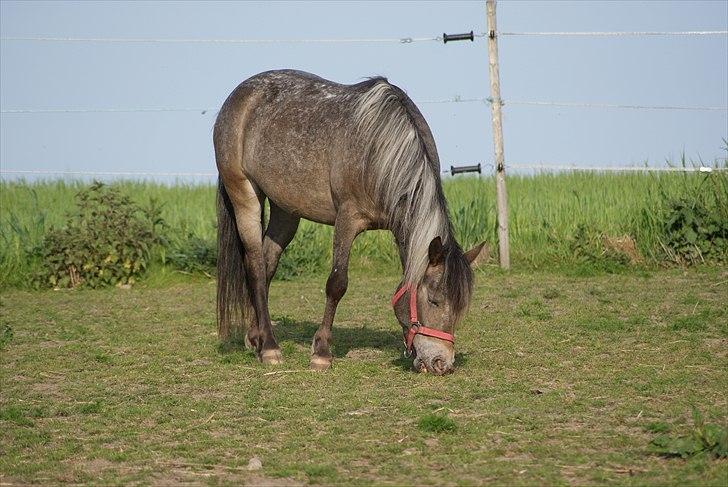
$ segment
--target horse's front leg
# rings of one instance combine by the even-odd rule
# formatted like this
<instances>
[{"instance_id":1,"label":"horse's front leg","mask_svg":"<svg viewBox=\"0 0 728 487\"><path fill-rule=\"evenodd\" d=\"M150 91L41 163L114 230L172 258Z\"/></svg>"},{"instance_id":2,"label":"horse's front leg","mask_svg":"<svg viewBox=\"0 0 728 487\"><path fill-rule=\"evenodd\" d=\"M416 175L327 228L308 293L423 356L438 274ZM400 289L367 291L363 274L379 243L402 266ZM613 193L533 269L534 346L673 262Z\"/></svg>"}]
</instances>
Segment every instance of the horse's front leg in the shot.
<instances>
[{"instance_id":1,"label":"horse's front leg","mask_svg":"<svg viewBox=\"0 0 728 487\"><path fill-rule=\"evenodd\" d=\"M367 228L367 223L354 212L348 212L342 207L337 214L334 229L333 258L332 267L326 286L326 302L323 320L314 337L312 344L312 354L310 362L311 369L322 370L328 369L331 365L333 357L330 350L331 330L338 303L345 294L348 284L348 266L351 247L357 235Z\"/></svg>"}]
</instances>

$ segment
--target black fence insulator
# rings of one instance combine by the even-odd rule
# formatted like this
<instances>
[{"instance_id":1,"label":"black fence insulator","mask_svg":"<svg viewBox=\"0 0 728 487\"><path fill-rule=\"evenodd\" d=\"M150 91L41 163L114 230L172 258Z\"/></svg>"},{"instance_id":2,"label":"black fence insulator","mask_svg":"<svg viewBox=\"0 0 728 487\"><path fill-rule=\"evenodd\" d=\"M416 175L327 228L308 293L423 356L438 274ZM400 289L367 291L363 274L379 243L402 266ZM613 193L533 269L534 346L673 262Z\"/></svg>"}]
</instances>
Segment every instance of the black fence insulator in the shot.
<instances>
[{"instance_id":1,"label":"black fence insulator","mask_svg":"<svg viewBox=\"0 0 728 487\"><path fill-rule=\"evenodd\" d=\"M456 34L449 34L443 33L443 42L446 43L450 41L460 41L467 40L474 41L474 34L472 30L468 33Z\"/></svg>"},{"instance_id":2,"label":"black fence insulator","mask_svg":"<svg viewBox=\"0 0 728 487\"><path fill-rule=\"evenodd\" d=\"M461 173L476 172L481 175L481 165L480 163L476 165L463 166L457 167L452 166L450 171L451 175L455 175Z\"/></svg>"}]
</instances>

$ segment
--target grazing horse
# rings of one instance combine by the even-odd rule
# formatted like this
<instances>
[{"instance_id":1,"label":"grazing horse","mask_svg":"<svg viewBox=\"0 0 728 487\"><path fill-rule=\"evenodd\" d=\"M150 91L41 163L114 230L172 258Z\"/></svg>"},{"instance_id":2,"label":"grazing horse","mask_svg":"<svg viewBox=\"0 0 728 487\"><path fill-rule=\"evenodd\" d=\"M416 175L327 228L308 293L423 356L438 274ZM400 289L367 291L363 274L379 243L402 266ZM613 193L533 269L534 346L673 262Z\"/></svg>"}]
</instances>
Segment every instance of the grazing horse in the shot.
<instances>
[{"instance_id":1,"label":"grazing horse","mask_svg":"<svg viewBox=\"0 0 728 487\"><path fill-rule=\"evenodd\" d=\"M395 235L404 275L392 302L396 316L403 328L407 356L414 355L414 368L440 374L451 372L454 364L454 326L466 309L472 292L473 273L470 266L483 244L465 253L454 238L439 174L439 160L431 131L419 110L403 91L379 76L354 85L342 85L302 71L279 70L260 73L241 83L224 102L214 126L214 148L219 175L218 196L218 266L217 311L219 335L222 340L244 340L263 363L273 364L281 362L281 353L273 333L268 306L268 290L282 253L294 236L301 218L334 226L333 263L326 285L326 303L322 323L313 337L310 367L323 370L331 366L330 335L337 305L347 289L349 255L354 240L363 230L388 229ZM264 199L268 198L270 211L267 228L263 228Z\"/></svg>"}]
</instances>

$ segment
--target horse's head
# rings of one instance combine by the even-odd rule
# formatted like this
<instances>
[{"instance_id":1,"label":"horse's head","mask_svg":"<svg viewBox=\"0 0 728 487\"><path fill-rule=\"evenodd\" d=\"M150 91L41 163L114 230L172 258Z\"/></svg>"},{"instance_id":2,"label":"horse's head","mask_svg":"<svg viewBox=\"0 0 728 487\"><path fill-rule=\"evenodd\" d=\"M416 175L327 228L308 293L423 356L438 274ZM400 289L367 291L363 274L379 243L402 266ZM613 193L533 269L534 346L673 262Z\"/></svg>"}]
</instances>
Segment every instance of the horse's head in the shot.
<instances>
[{"instance_id":1,"label":"horse's head","mask_svg":"<svg viewBox=\"0 0 728 487\"><path fill-rule=\"evenodd\" d=\"M427 371L439 375L445 374L453 371L455 353L454 344L454 328L466 310L472 290L472 271L470 266L480 253L483 243L464 253L455 242L444 247L439 236L429 244L428 254L429 262L425 273L419 285L402 282L393 300L395 314L403 328L407 356L414 355L414 368L422 372Z\"/></svg>"}]
</instances>

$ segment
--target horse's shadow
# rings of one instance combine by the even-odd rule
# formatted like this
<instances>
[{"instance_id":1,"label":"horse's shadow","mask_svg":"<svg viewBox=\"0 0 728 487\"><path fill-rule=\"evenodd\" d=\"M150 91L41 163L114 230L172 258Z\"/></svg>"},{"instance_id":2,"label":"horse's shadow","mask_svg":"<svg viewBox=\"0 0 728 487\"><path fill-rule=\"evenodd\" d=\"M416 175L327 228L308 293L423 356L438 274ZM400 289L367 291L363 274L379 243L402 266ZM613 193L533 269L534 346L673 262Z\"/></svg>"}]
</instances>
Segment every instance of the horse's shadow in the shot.
<instances>
[{"instance_id":1,"label":"horse's shadow","mask_svg":"<svg viewBox=\"0 0 728 487\"><path fill-rule=\"evenodd\" d=\"M388 330L375 329L364 325L357 327L346 327L333 325L331 347L334 357L345 357L351 352L359 350L373 349L388 353L395 357L389 363L394 366L408 372L413 370L413 358L403 356L402 336L398 327ZM309 321L299 321L287 316L277 316L273 318L275 334L278 342L282 345L288 342L305 347L309 347L320 324ZM468 353L455 353L455 368L462 366L468 363ZM245 350L242 343L236 343L219 350L224 353Z\"/></svg>"},{"instance_id":2,"label":"horse's shadow","mask_svg":"<svg viewBox=\"0 0 728 487\"><path fill-rule=\"evenodd\" d=\"M335 357L342 357L358 349L373 349L399 352L401 348L401 333L399 329L385 330L372 328L364 325L357 327L346 327L333 325L332 330L331 349ZM277 340L281 343L289 341L299 345L310 346L314 335L320 324L308 321L299 321L286 316L278 316L273 319L276 323L274 329Z\"/></svg>"},{"instance_id":3,"label":"horse's shadow","mask_svg":"<svg viewBox=\"0 0 728 487\"><path fill-rule=\"evenodd\" d=\"M373 329L364 325L357 328L343 327L332 326L332 352L335 357L343 357L358 349L374 349L391 353L396 357L389 363L405 371L413 371L413 359L405 356L401 333L398 327L389 330ZM319 324L308 321L298 321L286 316L280 316L275 318L276 323L275 332L279 342L291 341L297 344L306 346L310 345ZM455 368L462 366L468 363L468 353L455 353Z\"/></svg>"}]
</instances>

